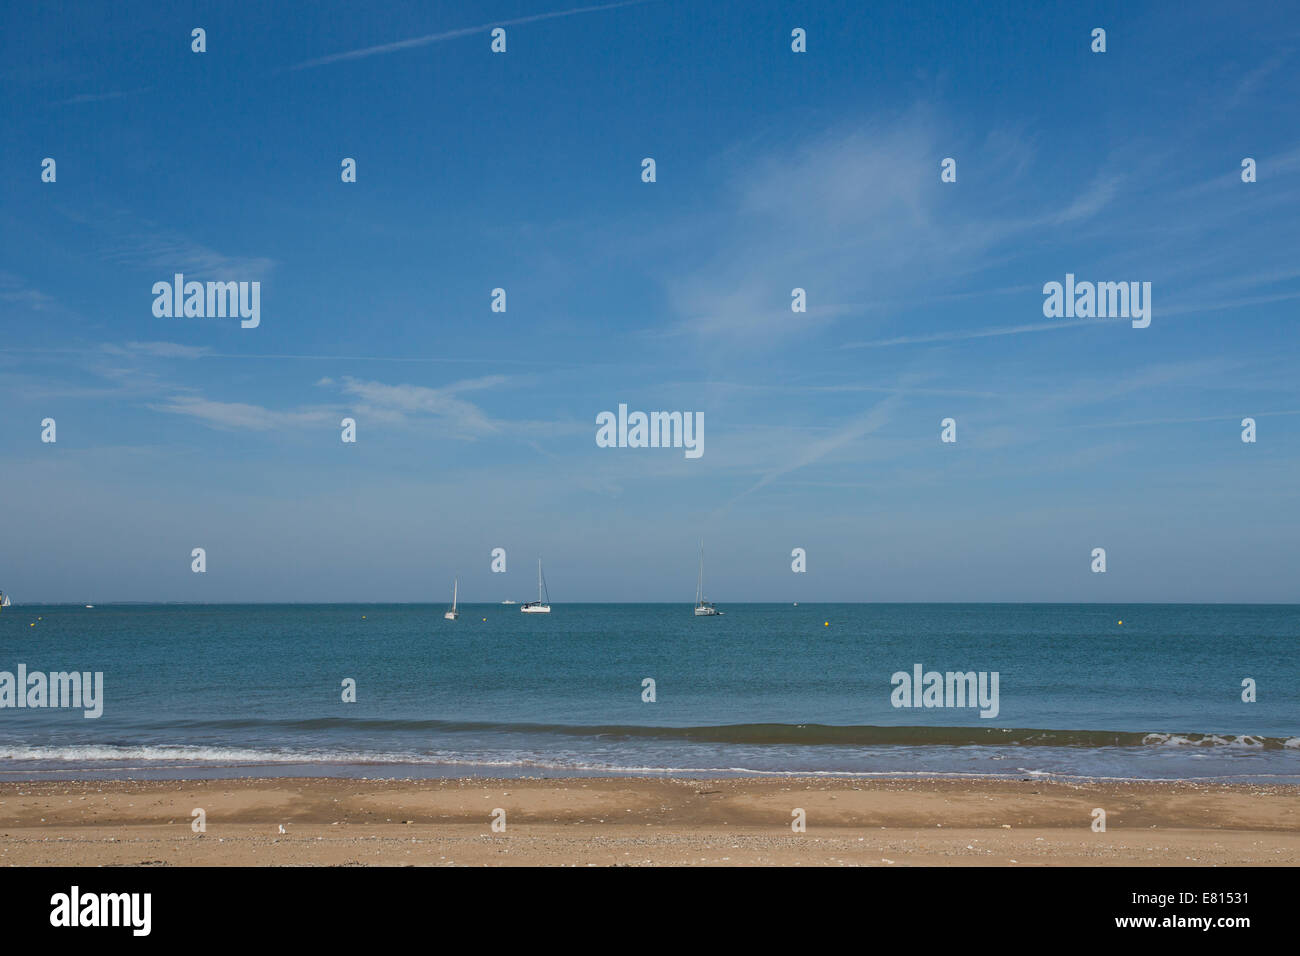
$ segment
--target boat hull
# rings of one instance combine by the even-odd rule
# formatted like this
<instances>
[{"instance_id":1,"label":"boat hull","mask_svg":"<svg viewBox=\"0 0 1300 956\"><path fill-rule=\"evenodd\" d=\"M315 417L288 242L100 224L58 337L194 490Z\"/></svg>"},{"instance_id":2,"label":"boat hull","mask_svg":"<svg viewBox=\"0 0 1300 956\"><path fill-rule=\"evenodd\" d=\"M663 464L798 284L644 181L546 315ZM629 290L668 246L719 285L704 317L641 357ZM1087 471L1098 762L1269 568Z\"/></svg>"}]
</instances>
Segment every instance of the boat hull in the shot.
<instances>
[{"instance_id":1,"label":"boat hull","mask_svg":"<svg viewBox=\"0 0 1300 956\"><path fill-rule=\"evenodd\" d=\"M551 606L544 604L525 604L520 607L522 613L551 613Z\"/></svg>"}]
</instances>

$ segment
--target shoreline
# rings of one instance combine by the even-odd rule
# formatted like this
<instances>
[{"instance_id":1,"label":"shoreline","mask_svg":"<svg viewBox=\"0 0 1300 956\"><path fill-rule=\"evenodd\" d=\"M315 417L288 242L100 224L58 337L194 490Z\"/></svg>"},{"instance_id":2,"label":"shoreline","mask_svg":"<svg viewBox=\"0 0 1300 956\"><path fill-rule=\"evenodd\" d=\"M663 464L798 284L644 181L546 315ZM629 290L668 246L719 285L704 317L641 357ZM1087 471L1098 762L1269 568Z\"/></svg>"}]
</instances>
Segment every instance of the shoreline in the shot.
<instances>
[{"instance_id":1,"label":"shoreline","mask_svg":"<svg viewBox=\"0 0 1300 956\"><path fill-rule=\"evenodd\" d=\"M159 780L53 780L0 782L0 862L9 865L872 865L1300 865L1300 789L1291 784L1243 784L1188 781L1065 781L1040 779L852 778L793 776L773 777L601 776L597 777L427 778L260 777ZM1095 809L1105 809L1106 832L1093 831ZM193 810L202 808L205 832L193 832ZM793 831L796 810L803 810L806 831Z\"/></svg>"},{"instance_id":2,"label":"shoreline","mask_svg":"<svg viewBox=\"0 0 1300 956\"><path fill-rule=\"evenodd\" d=\"M859 784L948 782L959 783L1041 782L1068 786L1146 784L1205 786L1290 788L1300 797L1300 779L1293 774L1264 773L1195 777L1154 777L1076 774L1048 771L993 773L974 771L894 771L723 769L635 768L626 769L484 765L484 772L469 770L475 764L341 763L286 763L269 765L260 764L103 767L54 767L26 770L0 769L0 786L20 784L94 782L104 783L262 781L266 782L328 780L356 782L373 781L437 782L445 779L483 782L593 780L709 780L762 781L791 779L846 782Z\"/></svg>"}]
</instances>

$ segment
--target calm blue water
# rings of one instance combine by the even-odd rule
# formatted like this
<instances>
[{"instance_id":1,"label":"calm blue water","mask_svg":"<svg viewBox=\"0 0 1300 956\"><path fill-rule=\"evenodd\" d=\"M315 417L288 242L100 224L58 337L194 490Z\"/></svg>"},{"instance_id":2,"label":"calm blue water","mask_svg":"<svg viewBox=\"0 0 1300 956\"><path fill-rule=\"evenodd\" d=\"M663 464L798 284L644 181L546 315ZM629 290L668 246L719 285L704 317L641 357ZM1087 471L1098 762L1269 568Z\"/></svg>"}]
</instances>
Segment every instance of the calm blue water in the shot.
<instances>
[{"instance_id":1,"label":"calm blue water","mask_svg":"<svg viewBox=\"0 0 1300 956\"><path fill-rule=\"evenodd\" d=\"M99 775L126 777L317 773L386 776L560 774L638 772L1049 775L1172 779L1205 778L1300 783L1300 606L1129 605L732 605L721 618L695 619L686 605L555 605L552 615L521 615L517 606L463 605L460 621L444 621L441 605L14 606L0 612L0 671L103 671L104 716L85 720L80 710L0 708L0 778ZM983 720L972 707L894 708L891 676L919 664L928 670L999 672L999 714ZM1256 680L1258 702L1242 702L1242 679ZM357 702L341 701L343 679L356 679ZM642 702L642 680L654 678L657 701Z\"/></svg>"}]
</instances>

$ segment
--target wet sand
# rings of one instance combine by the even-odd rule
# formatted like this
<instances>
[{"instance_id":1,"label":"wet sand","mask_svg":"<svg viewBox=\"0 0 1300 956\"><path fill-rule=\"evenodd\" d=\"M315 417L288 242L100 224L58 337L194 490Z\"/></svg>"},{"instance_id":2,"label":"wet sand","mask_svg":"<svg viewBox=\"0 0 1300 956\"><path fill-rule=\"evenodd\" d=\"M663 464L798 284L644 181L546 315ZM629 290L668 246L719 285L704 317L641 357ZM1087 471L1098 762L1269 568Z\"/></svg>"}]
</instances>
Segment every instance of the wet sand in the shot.
<instances>
[{"instance_id":1,"label":"wet sand","mask_svg":"<svg viewBox=\"0 0 1300 956\"><path fill-rule=\"evenodd\" d=\"M579 865L868 865L872 866L1179 865L1297 865L1300 861L1300 787L1179 783L821 779L788 777L707 780L667 778L368 780L327 778L170 781L57 781L0 783L0 865ZM1106 810L1106 832L1093 831L1094 808ZM205 810L206 832L194 832L192 810ZM805 811L806 833L792 830L796 808ZM505 832L493 831L494 810L505 810Z\"/></svg>"}]
</instances>

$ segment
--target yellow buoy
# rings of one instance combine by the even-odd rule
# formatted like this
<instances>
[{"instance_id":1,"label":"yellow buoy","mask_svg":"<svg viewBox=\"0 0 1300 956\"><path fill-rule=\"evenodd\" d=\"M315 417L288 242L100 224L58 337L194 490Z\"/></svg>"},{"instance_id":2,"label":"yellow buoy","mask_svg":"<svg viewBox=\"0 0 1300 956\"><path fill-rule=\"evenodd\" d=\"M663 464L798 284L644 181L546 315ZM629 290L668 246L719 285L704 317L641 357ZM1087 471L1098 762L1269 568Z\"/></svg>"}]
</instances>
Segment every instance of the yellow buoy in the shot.
<instances>
[{"instance_id":1,"label":"yellow buoy","mask_svg":"<svg viewBox=\"0 0 1300 956\"><path fill-rule=\"evenodd\" d=\"M825 626L829 626L829 622L825 622L824 625Z\"/></svg>"}]
</instances>

